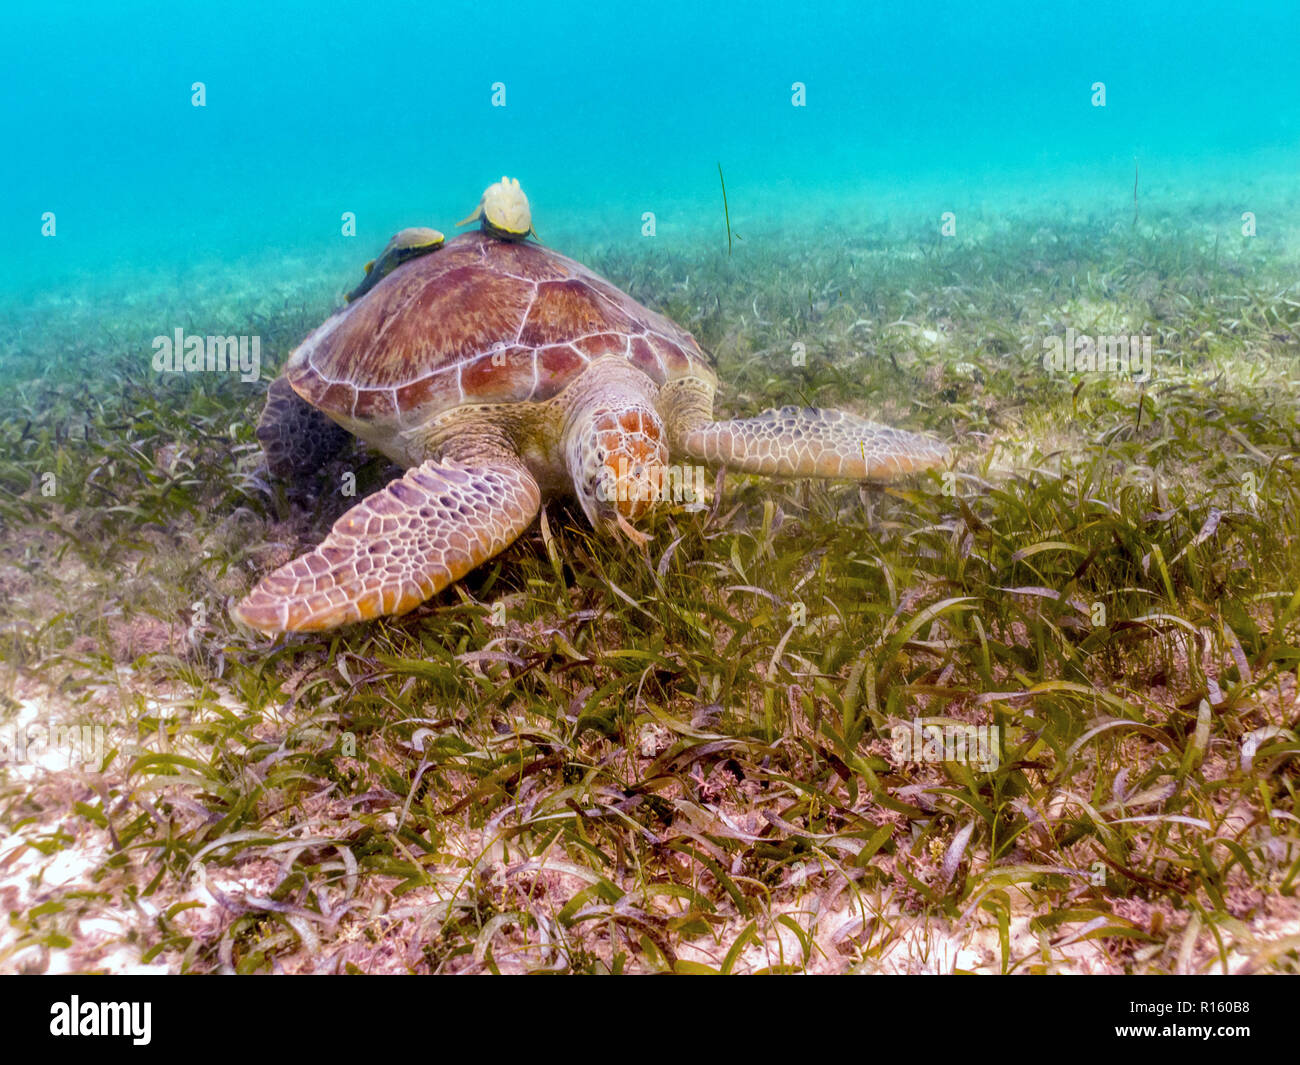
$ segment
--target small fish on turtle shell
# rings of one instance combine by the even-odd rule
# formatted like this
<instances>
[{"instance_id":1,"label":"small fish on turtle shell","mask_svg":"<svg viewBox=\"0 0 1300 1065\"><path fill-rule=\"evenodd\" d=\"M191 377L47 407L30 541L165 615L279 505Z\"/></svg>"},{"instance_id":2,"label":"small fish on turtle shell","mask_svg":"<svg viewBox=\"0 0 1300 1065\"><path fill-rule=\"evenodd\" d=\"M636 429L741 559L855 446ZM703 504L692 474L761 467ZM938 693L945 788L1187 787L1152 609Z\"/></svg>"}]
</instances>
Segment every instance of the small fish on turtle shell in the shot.
<instances>
[{"instance_id":1,"label":"small fish on turtle shell","mask_svg":"<svg viewBox=\"0 0 1300 1065\"><path fill-rule=\"evenodd\" d=\"M480 220L483 232L500 240L509 241L524 241L530 236L539 239L533 227L529 202L521 188L518 179L509 179L503 176L500 182L489 186L484 192L475 211L457 223L457 227Z\"/></svg>"},{"instance_id":2,"label":"small fish on turtle shell","mask_svg":"<svg viewBox=\"0 0 1300 1065\"><path fill-rule=\"evenodd\" d=\"M413 259L438 249L445 243L445 235L437 230L425 227L410 227L400 231L392 237L379 256L364 266L365 276L361 283L346 295L346 300L351 303L364 295L397 267Z\"/></svg>"}]
</instances>

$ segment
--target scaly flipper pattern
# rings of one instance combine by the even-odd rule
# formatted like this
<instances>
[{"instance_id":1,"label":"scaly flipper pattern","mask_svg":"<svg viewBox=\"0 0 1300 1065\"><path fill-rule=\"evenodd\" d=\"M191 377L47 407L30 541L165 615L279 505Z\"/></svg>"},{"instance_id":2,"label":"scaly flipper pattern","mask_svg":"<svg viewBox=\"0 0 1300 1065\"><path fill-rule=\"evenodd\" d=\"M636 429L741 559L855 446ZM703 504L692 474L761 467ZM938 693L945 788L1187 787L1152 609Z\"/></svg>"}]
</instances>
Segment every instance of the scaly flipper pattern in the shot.
<instances>
[{"instance_id":1,"label":"scaly flipper pattern","mask_svg":"<svg viewBox=\"0 0 1300 1065\"><path fill-rule=\"evenodd\" d=\"M337 521L328 537L317 549L290 562L264 578L232 612L239 622L265 633L324 630L342 624L407 612L507 547L530 525L541 505L538 484L521 462L504 457L470 466L454 461L426 461L348 511Z\"/></svg>"},{"instance_id":2,"label":"scaly flipper pattern","mask_svg":"<svg viewBox=\"0 0 1300 1065\"><path fill-rule=\"evenodd\" d=\"M350 436L346 431L295 393L285 377L276 377L269 387L267 400L256 431L272 474L285 480L315 472L342 449Z\"/></svg>"},{"instance_id":3,"label":"scaly flipper pattern","mask_svg":"<svg viewBox=\"0 0 1300 1065\"><path fill-rule=\"evenodd\" d=\"M756 417L707 423L682 434L682 445L690 457L743 472L771 475L885 481L941 465L950 455L946 446L931 438L871 422L842 411L789 406L765 411Z\"/></svg>"}]
</instances>

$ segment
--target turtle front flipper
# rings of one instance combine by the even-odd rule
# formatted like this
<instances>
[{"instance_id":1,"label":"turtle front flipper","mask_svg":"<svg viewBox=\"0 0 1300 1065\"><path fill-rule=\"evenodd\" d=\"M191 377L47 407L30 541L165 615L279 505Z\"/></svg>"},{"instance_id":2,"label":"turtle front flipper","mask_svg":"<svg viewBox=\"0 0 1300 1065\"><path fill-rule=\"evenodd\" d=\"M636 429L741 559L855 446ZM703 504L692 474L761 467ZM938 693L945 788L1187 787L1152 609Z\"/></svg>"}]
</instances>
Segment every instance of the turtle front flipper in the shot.
<instances>
[{"instance_id":1,"label":"turtle front flipper","mask_svg":"<svg viewBox=\"0 0 1300 1065\"><path fill-rule=\"evenodd\" d=\"M341 451L348 438L349 434L320 411L298 396L284 376L279 376L269 386L266 404L256 430L270 470L274 476L287 479L312 473Z\"/></svg>"},{"instance_id":2,"label":"turtle front flipper","mask_svg":"<svg viewBox=\"0 0 1300 1065\"><path fill-rule=\"evenodd\" d=\"M681 439L684 450L691 458L745 472L770 475L885 481L938 466L948 460L948 448L938 440L871 422L842 411L789 406L765 411L756 417L705 423L685 432Z\"/></svg>"},{"instance_id":3,"label":"turtle front flipper","mask_svg":"<svg viewBox=\"0 0 1300 1065\"><path fill-rule=\"evenodd\" d=\"M231 612L237 621L265 633L324 630L348 623L409 611L507 547L530 525L540 506L539 487L522 462L502 457L487 463L468 465L453 461L427 461L352 508L337 521L328 537L317 549L290 562L263 579Z\"/></svg>"}]
</instances>

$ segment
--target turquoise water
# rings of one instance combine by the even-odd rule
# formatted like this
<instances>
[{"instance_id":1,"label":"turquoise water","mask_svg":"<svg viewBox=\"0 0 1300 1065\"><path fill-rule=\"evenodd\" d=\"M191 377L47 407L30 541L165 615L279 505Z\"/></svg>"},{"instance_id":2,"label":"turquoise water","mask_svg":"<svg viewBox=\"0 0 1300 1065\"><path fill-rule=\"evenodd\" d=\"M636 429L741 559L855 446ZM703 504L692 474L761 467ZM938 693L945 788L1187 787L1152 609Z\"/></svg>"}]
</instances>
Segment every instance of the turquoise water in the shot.
<instances>
[{"instance_id":1,"label":"turquoise water","mask_svg":"<svg viewBox=\"0 0 1300 1065\"><path fill-rule=\"evenodd\" d=\"M474 206L482 187L506 173L524 180L543 239L562 247L641 239L642 212L654 211L662 242L723 234L717 163L725 168L734 227L749 239L812 219L898 218L937 225L940 212L975 205L992 214L1130 204L1136 159L1145 202L1190 202L1235 218L1258 196L1285 207L1300 204L1300 7L1292 0L1251 4L1067 3L703 4L540 5L509 2L376 5L328 2L267 5L243 1L218 5L55 3L12 7L0 53L0 140L9 147L0 171L0 289L12 302L112 279L186 279L190 267L238 269L242 261L284 255L288 271L325 257L360 264L402 225L432 224L447 231ZM1094 82L1106 83L1106 107L1092 106ZM356 215L356 237L342 236L343 212ZM41 236L44 212L55 213L56 236ZM206 107L191 105L195 82L205 84ZM795 82L804 84L806 106L792 106ZM505 107L492 106L495 83L505 85Z\"/></svg>"}]
</instances>

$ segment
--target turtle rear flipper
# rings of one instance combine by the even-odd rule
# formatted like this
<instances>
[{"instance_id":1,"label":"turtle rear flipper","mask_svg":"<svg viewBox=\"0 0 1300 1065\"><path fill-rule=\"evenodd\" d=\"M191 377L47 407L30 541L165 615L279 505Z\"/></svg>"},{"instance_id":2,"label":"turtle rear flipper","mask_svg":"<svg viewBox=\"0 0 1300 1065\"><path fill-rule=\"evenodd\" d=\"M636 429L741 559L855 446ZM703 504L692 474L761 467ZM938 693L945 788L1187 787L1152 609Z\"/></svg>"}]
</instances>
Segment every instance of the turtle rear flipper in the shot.
<instances>
[{"instance_id":1,"label":"turtle rear flipper","mask_svg":"<svg viewBox=\"0 0 1300 1065\"><path fill-rule=\"evenodd\" d=\"M328 537L317 549L292 561L265 577L232 612L237 621L265 633L323 630L351 622L407 612L507 547L529 526L540 508L540 490L521 461L503 455L490 463L467 465L454 461L427 461L352 508L337 521Z\"/></svg>"},{"instance_id":2,"label":"turtle rear flipper","mask_svg":"<svg viewBox=\"0 0 1300 1065\"><path fill-rule=\"evenodd\" d=\"M682 445L691 458L745 472L775 476L838 478L872 481L885 481L938 466L947 460L949 451L941 441L871 422L842 411L788 406L769 410L752 418L704 423L682 434Z\"/></svg>"},{"instance_id":3,"label":"turtle rear flipper","mask_svg":"<svg viewBox=\"0 0 1300 1065\"><path fill-rule=\"evenodd\" d=\"M257 427L256 434L265 454L270 471L275 477L291 479L313 473L341 451L349 437L349 433L296 394L285 377L280 376L273 381L268 390L267 401Z\"/></svg>"}]
</instances>

